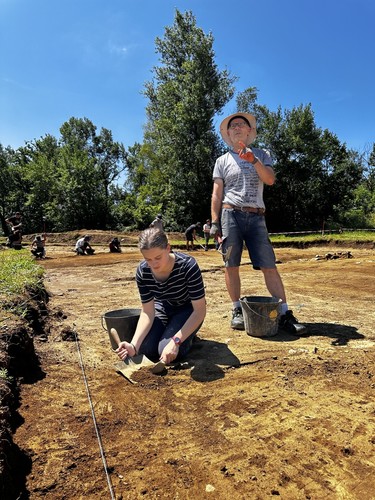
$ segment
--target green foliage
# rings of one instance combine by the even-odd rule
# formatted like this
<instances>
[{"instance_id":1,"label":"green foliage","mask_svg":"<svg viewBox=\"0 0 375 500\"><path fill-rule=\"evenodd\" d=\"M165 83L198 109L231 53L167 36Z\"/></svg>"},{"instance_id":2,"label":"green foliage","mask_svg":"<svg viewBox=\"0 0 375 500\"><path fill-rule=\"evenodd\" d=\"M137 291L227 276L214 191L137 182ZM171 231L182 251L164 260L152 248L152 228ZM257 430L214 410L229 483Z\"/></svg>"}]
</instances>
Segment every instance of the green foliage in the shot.
<instances>
[{"instance_id":1,"label":"green foliage","mask_svg":"<svg viewBox=\"0 0 375 500\"><path fill-rule=\"evenodd\" d=\"M50 231L60 231L78 228L105 228L113 223L111 187L125 168L127 156L123 145L113 141L111 132L103 127L98 135L95 126L88 118L79 119L72 117L60 127L61 137L59 141L50 135L28 143L16 152L0 150L0 172L7 189L0 190L0 197L3 196L4 201L3 205L22 212L24 223L24 232L42 232L45 228ZM5 231L5 225L3 220L3 231Z\"/></svg>"},{"instance_id":2,"label":"green foliage","mask_svg":"<svg viewBox=\"0 0 375 500\"><path fill-rule=\"evenodd\" d=\"M60 157L63 175L58 198L59 202L57 208L63 207L65 219L70 228L80 227L91 228L104 228L112 222L110 188L111 184L116 180L125 167L126 161L126 154L123 145L113 141L112 134L109 130L102 128L100 134L96 135L96 128L90 120L72 118L59 129L62 135Z\"/></svg>"},{"instance_id":3,"label":"green foliage","mask_svg":"<svg viewBox=\"0 0 375 500\"><path fill-rule=\"evenodd\" d=\"M10 148L6 149L0 144L0 208L1 224L4 234L8 235L8 229L5 222L5 218L8 214L6 212L11 204L10 195L13 189L12 181L11 168L11 159L14 153Z\"/></svg>"},{"instance_id":4,"label":"green foliage","mask_svg":"<svg viewBox=\"0 0 375 500\"><path fill-rule=\"evenodd\" d=\"M369 167L373 167L371 168L372 172L372 176L373 174L374 176L373 169L375 166L375 143L372 144L372 149L369 155L368 159L368 163Z\"/></svg>"},{"instance_id":5,"label":"green foliage","mask_svg":"<svg viewBox=\"0 0 375 500\"><path fill-rule=\"evenodd\" d=\"M159 54L161 65L154 68L154 80L146 84L144 93L149 101L146 109L148 118L145 134L145 142L142 161L138 166L139 173L132 178L142 179L140 172L147 171L147 188L151 205L162 207L162 212L166 214L171 228L182 228L193 220L210 216L210 192L212 184L211 174L214 162L219 153L220 144L213 128L213 119L233 95L233 78L225 71L219 71L214 61L213 38L211 34L206 35L201 29L196 26L196 21L191 12L183 14L176 10L174 26L165 28L164 39L156 38L156 47ZM133 184L132 189L138 191L139 185Z\"/></svg>"},{"instance_id":6,"label":"green foliage","mask_svg":"<svg viewBox=\"0 0 375 500\"><path fill-rule=\"evenodd\" d=\"M270 149L277 178L275 185L271 187L265 186L265 200L267 208L267 221L269 229L274 232L320 228L326 220L341 220L341 214L353 206L354 191L361 181L363 173L363 165L358 156L341 144L336 136L327 130L323 130L316 126L313 112L310 105L296 107L291 110L271 112L264 106L256 105L257 89L251 87L237 97L237 102L243 111L253 112L257 117L258 136L255 145Z\"/></svg>"},{"instance_id":7,"label":"green foliage","mask_svg":"<svg viewBox=\"0 0 375 500\"><path fill-rule=\"evenodd\" d=\"M27 290L40 290L44 273L44 269L40 266L36 264L30 256L28 251L24 250L16 251L8 249L0 252L0 296L3 306L10 304Z\"/></svg>"},{"instance_id":8,"label":"green foliage","mask_svg":"<svg viewBox=\"0 0 375 500\"><path fill-rule=\"evenodd\" d=\"M15 212L20 210L23 205L25 194L27 187L22 178L18 164L18 161L21 154L9 147L5 148L0 143L0 216L2 229L4 234L8 236L8 228L5 222L5 218Z\"/></svg>"},{"instance_id":9,"label":"green foliage","mask_svg":"<svg viewBox=\"0 0 375 500\"><path fill-rule=\"evenodd\" d=\"M367 218L362 211L358 209L352 208L340 214L338 218L339 222L344 226L348 228L363 228L370 227L368 224Z\"/></svg>"},{"instance_id":10,"label":"green foliage","mask_svg":"<svg viewBox=\"0 0 375 500\"><path fill-rule=\"evenodd\" d=\"M352 231L348 230L342 231L337 230L331 233L328 231L323 233L322 231L304 235L300 233L294 234L296 235L286 233L277 235L273 234L270 235L271 242L277 245L277 244L285 246L290 245L297 245L301 247L307 244L328 244L332 242L341 243L370 243L375 241L375 235L374 231Z\"/></svg>"},{"instance_id":11,"label":"green foliage","mask_svg":"<svg viewBox=\"0 0 375 500\"><path fill-rule=\"evenodd\" d=\"M368 184L365 180L354 190L353 197L354 205L356 208L361 210L364 214L366 216L372 213L375 213L375 189L369 189Z\"/></svg>"},{"instance_id":12,"label":"green foliage","mask_svg":"<svg viewBox=\"0 0 375 500\"><path fill-rule=\"evenodd\" d=\"M5 368L0 368L0 379L6 382L12 382L14 380L12 376L10 376L7 369Z\"/></svg>"},{"instance_id":13,"label":"green foliage","mask_svg":"<svg viewBox=\"0 0 375 500\"><path fill-rule=\"evenodd\" d=\"M56 197L59 180L58 156L59 148L58 142L52 135L46 135L45 137L35 141L26 143L26 145L18 149L17 165L19 176L22 181L24 191L22 195L23 199L22 208L23 220L26 224L23 230L31 229L36 232L42 232L44 228L45 207L50 201Z\"/></svg>"}]
</instances>

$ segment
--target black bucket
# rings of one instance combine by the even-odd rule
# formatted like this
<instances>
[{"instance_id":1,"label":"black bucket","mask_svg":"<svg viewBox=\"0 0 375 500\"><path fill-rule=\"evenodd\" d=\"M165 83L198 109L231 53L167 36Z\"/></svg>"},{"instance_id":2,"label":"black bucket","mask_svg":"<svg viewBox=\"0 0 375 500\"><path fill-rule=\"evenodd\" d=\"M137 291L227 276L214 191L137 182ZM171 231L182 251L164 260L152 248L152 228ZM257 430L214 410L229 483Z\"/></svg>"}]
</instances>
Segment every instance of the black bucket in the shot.
<instances>
[{"instance_id":1,"label":"black bucket","mask_svg":"<svg viewBox=\"0 0 375 500\"><path fill-rule=\"evenodd\" d=\"M248 335L256 337L268 337L276 335L278 331L278 325L280 313L280 308L281 300L274 297L248 296L240 299L244 319L245 329Z\"/></svg>"},{"instance_id":2,"label":"black bucket","mask_svg":"<svg viewBox=\"0 0 375 500\"><path fill-rule=\"evenodd\" d=\"M111 343L112 349L117 349L118 346L114 338L113 339L109 331L113 328L117 331L120 341L124 341L131 342L133 336L137 325L141 310L142 309L122 309L107 312L101 316L101 321L103 329L107 330Z\"/></svg>"}]
</instances>

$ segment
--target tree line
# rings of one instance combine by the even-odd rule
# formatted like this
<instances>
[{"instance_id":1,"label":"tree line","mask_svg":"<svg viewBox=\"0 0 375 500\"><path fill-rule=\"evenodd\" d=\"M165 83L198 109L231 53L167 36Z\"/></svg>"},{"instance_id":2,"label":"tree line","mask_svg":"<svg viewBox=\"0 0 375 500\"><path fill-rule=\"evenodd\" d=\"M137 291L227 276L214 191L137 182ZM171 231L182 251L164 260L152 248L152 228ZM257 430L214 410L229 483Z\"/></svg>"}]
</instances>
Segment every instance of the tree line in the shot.
<instances>
[{"instance_id":1,"label":"tree line","mask_svg":"<svg viewBox=\"0 0 375 500\"><path fill-rule=\"evenodd\" d=\"M147 99L145 129L142 143L135 143L126 150L123 144L113 140L112 132L104 127L100 130L87 118L72 117L61 126L59 138L48 134L15 150L0 144L0 216L2 228L6 235L5 217L16 210L22 212L25 223L25 232L39 232L47 226L48 231L60 232L82 228L95 229L138 230L148 226L157 213L162 213L166 229L170 231L181 231L193 222L209 218L214 160L227 149L215 129L215 122L221 120L224 107L233 99L235 103L233 111L250 112L256 116L258 133L254 146L267 148L273 157L277 180L273 187L264 187L268 229L272 232L291 231L342 227L362 228L375 227L375 142L362 152L349 149L334 133L317 127L311 104L297 106L290 110L272 110L258 102L258 89L251 86L239 93L235 87L237 79L226 70L220 70L215 63L214 38L199 28L191 11L183 13L176 10L173 25L165 28L164 37L155 41L160 64L152 69L153 79L145 84L143 93Z\"/></svg>"}]
</instances>

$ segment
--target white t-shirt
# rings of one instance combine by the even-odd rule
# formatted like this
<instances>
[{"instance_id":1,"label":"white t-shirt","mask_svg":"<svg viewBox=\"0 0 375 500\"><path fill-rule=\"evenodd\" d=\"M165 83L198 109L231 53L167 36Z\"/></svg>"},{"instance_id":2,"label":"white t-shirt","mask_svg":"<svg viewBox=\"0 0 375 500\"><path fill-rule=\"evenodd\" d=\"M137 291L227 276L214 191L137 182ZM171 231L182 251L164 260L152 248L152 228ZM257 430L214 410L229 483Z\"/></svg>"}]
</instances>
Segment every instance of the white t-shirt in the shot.
<instances>
[{"instance_id":1,"label":"white t-shirt","mask_svg":"<svg viewBox=\"0 0 375 500\"><path fill-rule=\"evenodd\" d=\"M159 230L163 231L163 222L160 218L156 218L151 224L151 228L152 227L159 229Z\"/></svg>"},{"instance_id":2,"label":"white t-shirt","mask_svg":"<svg viewBox=\"0 0 375 500\"><path fill-rule=\"evenodd\" d=\"M85 240L83 236L82 238L78 239L76 243L75 249L77 250L79 248L84 246Z\"/></svg>"},{"instance_id":3,"label":"white t-shirt","mask_svg":"<svg viewBox=\"0 0 375 500\"><path fill-rule=\"evenodd\" d=\"M224 180L224 188L223 203L227 203L235 206L242 207L246 206L260 208L265 208L263 197L263 189L264 185L252 164L240 158L237 153L231 151L219 157L216 161L213 173L213 179L219 178ZM257 148L250 148L255 156L266 166L272 166L272 160L270 154L265 150Z\"/></svg>"}]
</instances>

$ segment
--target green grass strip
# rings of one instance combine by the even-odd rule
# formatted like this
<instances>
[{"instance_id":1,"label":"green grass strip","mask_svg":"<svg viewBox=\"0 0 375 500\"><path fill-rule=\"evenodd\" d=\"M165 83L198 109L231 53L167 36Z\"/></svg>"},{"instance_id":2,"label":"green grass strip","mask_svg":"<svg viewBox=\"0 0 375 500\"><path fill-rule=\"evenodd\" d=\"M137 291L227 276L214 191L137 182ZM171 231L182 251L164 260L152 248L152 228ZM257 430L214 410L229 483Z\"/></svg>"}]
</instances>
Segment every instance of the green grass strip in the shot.
<instances>
[{"instance_id":1,"label":"green grass strip","mask_svg":"<svg viewBox=\"0 0 375 500\"><path fill-rule=\"evenodd\" d=\"M44 270L41 266L35 263L34 259L30 256L30 252L26 250L18 250L6 249L0 251L0 301L8 303L20 296L27 290L38 290L42 285Z\"/></svg>"}]
</instances>

